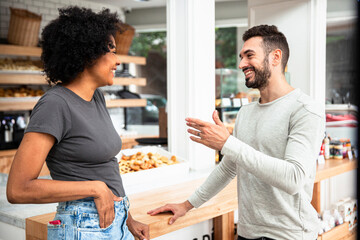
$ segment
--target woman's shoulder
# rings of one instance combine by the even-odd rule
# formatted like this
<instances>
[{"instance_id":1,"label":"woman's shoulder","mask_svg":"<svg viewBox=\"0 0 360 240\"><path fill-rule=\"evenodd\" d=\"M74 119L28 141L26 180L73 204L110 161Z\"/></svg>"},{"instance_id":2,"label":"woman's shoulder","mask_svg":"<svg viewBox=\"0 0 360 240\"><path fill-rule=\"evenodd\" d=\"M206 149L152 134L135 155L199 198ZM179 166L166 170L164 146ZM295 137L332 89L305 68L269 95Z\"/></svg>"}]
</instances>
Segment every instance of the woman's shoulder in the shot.
<instances>
[{"instance_id":1,"label":"woman's shoulder","mask_svg":"<svg viewBox=\"0 0 360 240\"><path fill-rule=\"evenodd\" d=\"M47 111L56 111L60 109L68 109L68 99L62 91L62 89L57 86L53 86L53 87L46 91L45 93L39 100L35 106L33 110L47 109L45 110Z\"/></svg>"}]
</instances>

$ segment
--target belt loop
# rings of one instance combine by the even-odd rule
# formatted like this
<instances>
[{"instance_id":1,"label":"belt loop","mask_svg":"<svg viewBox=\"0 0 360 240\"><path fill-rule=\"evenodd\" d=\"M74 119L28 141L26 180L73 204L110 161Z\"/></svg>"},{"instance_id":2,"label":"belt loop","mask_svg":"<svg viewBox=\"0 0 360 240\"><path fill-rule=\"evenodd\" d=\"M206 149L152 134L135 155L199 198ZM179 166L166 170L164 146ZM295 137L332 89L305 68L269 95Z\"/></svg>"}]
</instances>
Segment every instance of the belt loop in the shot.
<instances>
[{"instance_id":1,"label":"belt loop","mask_svg":"<svg viewBox=\"0 0 360 240\"><path fill-rule=\"evenodd\" d=\"M130 206L130 204L127 196L125 196L123 200L124 200L124 205L126 210L128 210Z\"/></svg>"}]
</instances>

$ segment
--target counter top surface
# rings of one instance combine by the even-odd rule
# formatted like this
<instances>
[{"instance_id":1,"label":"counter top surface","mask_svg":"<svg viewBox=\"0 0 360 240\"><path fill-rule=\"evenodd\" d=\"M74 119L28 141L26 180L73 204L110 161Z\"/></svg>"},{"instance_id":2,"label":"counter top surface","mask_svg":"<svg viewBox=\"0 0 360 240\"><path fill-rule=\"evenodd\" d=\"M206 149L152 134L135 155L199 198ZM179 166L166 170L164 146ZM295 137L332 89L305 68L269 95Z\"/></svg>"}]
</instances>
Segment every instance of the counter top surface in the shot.
<instances>
[{"instance_id":1,"label":"counter top surface","mask_svg":"<svg viewBox=\"0 0 360 240\"><path fill-rule=\"evenodd\" d=\"M0 172L0 221L20 228L25 229L25 219L34 216L55 212L56 210L57 203L45 204L12 204L7 201L6 194L6 187L8 175ZM127 195L131 195L158 188L180 183L185 181L194 180L206 177L210 173L213 168L200 171L190 171L186 178L180 178L166 179L166 181L147 181L140 185L134 186L124 186L126 191ZM44 178L51 179L50 176L39 177Z\"/></svg>"},{"instance_id":2,"label":"counter top surface","mask_svg":"<svg viewBox=\"0 0 360 240\"><path fill-rule=\"evenodd\" d=\"M7 201L6 194L6 187L8 175L0 172L0 221L17 227L25 229L25 219L29 217L34 216L39 214L43 214L56 211L57 203L45 204L12 204ZM50 179L50 177L42 177L46 178Z\"/></svg>"}]
</instances>

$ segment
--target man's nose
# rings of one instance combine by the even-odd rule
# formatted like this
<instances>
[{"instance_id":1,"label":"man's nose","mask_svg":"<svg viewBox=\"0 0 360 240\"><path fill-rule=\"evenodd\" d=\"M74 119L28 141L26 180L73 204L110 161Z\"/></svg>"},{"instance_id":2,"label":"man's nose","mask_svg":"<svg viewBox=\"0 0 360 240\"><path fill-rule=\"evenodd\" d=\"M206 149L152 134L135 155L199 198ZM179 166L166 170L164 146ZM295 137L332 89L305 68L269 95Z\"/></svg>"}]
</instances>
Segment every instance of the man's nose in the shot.
<instances>
[{"instance_id":1,"label":"man's nose","mask_svg":"<svg viewBox=\"0 0 360 240\"><path fill-rule=\"evenodd\" d=\"M239 64L238 68L242 70L244 68L247 66L248 66L248 65L244 59L241 59Z\"/></svg>"}]
</instances>

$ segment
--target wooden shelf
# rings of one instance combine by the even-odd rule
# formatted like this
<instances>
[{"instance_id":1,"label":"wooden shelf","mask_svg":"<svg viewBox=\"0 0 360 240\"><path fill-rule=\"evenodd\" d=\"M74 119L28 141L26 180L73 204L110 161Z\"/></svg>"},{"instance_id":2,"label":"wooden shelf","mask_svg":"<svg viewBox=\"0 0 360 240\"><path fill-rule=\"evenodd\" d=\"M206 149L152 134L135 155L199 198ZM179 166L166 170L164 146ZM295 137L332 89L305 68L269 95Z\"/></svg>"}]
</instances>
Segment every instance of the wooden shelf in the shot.
<instances>
[{"instance_id":1,"label":"wooden shelf","mask_svg":"<svg viewBox=\"0 0 360 240\"><path fill-rule=\"evenodd\" d=\"M36 104L38 100L26 100L22 101L16 101L0 102L0 111L17 111L32 110ZM122 107L145 107L147 103L146 99L116 99L114 100L107 100L105 105L109 108Z\"/></svg>"},{"instance_id":2,"label":"wooden shelf","mask_svg":"<svg viewBox=\"0 0 360 240\"><path fill-rule=\"evenodd\" d=\"M107 108L124 107L145 107L147 104L147 100L145 99L116 99L114 100L107 100L106 103Z\"/></svg>"},{"instance_id":3,"label":"wooden shelf","mask_svg":"<svg viewBox=\"0 0 360 240\"><path fill-rule=\"evenodd\" d=\"M43 85L48 84L46 80L44 75L38 74L15 74L0 73L0 84L12 84L31 85Z\"/></svg>"},{"instance_id":4,"label":"wooden shelf","mask_svg":"<svg viewBox=\"0 0 360 240\"><path fill-rule=\"evenodd\" d=\"M123 78L118 77L114 78L114 85L119 85L126 86L131 85L142 86L146 86L146 78Z\"/></svg>"},{"instance_id":5,"label":"wooden shelf","mask_svg":"<svg viewBox=\"0 0 360 240\"><path fill-rule=\"evenodd\" d=\"M40 57L42 52L41 48L37 47L32 47L20 46L4 44L0 44L0 55L6 55L21 56L25 56ZM121 55L117 55L122 63L132 63L142 65L146 65L146 58L144 57L133 56Z\"/></svg>"},{"instance_id":6,"label":"wooden shelf","mask_svg":"<svg viewBox=\"0 0 360 240\"><path fill-rule=\"evenodd\" d=\"M353 170L357 168L357 160L351 160L347 159L339 160L334 159L330 159L325 161L325 164L319 165L317 165L317 170L315 179L315 183L319 182L322 180L327 179L334 176Z\"/></svg>"},{"instance_id":7,"label":"wooden shelf","mask_svg":"<svg viewBox=\"0 0 360 240\"><path fill-rule=\"evenodd\" d=\"M41 48L37 47L32 47L20 46L4 44L0 44L0 55L6 55L23 56L27 56L40 57L41 55Z\"/></svg>"},{"instance_id":8,"label":"wooden shelf","mask_svg":"<svg viewBox=\"0 0 360 240\"><path fill-rule=\"evenodd\" d=\"M349 230L349 223L346 222L318 236L317 240L335 240L333 239L342 240L355 240L356 238L356 228L355 228L350 231Z\"/></svg>"},{"instance_id":9,"label":"wooden shelf","mask_svg":"<svg viewBox=\"0 0 360 240\"><path fill-rule=\"evenodd\" d=\"M44 75L38 74L6 73L1 73L0 71L0 84L11 84L32 85L43 85L48 84L46 80ZM114 78L114 85L119 85L126 86L131 85L142 86L146 86L146 78L123 78L118 77Z\"/></svg>"},{"instance_id":10,"label":"wooden shelf","mask_svg":"<svg viewBox=\"0 0 360 240\"><path fill-rule=\"evenodd\" d=\"M333 159L328 159L330 160L325 160L325 164L317 165L317 169L314 184L313 191L313 195L311 203L313 205L317 212L321 212L321 198L320 200L321 192L321 186L320 182L323 180L336 176L349 171L354 170L357 168L357 161L356 159L352 160L346 159L339 160Z\"/></svg>"},{"instance_id":11,"label":"wooden shelf","mask_svg":"<svg viewBox=\"0 0 360 240\"><path fill-rule=\"evenodd\" d=\"M9 150L0 150L0 157L4 157L11 156L13 157L15 154L17 150L18 149L11 149Z\"/></svg>"},{"instance_id":12,"label":"wooden shelf","mask_svg":"<svg viewBox=\"0 0 360 240\"><path fill-rule=\"evenodd\" d=\"M135 56L121 55L117 55L119 58L121 63L132 63L140 65L146 65L146 58L144 57Z\"/></svg>"}]
</instances>

